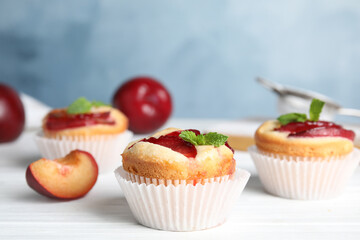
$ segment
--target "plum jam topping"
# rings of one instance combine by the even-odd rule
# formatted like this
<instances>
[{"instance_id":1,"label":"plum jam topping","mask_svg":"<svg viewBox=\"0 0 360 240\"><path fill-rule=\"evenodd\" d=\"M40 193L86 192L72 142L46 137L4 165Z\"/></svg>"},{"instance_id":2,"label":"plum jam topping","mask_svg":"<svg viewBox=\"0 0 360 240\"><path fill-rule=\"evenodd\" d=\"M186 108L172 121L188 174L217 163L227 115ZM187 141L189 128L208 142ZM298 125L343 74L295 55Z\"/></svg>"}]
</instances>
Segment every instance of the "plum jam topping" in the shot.
<instances>
[{"instance_id":1,"label":"plum jam topping","mask_svg":"<svg viewBox=\"0 0 360 240\"><path fill-rule=\"evenodd\" d=\"M180 137L179 136L182 131L175 131L165 135L163 135L158 138L152 137L146 139L146 138L139 141L140 142L147 142L160 145L171 149L176 152L180 153L189 158L195 158L197 154L197 152L196 147L192 144L184 140ZM193 129L189 129L186 131L191 131L198 135L200 134L200 131ZM229 146L227 142L224 144L233 152L235 151ZM128 148L130 149L133 145Z\"/></svg>"},{"instance_id":2,"label":"plum jam topping","mask_svg":"<svg viewBox=\"0 0 360 240\"><path fill-rule=\"evenodd\" d=\"M353 141L355 137L355 133L353 131L344 129L341 126L331 122L325 121L307 121L303 122L292 122L282 126L274 130L284 132L289 132L288 137L341 137L346 138Z\"/></svg>"},{"instance_id":3,"label":"plum jam topping","mask_svg":"<svg viewBox=\"0 0 360 240\"><path fill-rule=\"evenodd\" d=\"M67 114L65 110L54 112L49 114L46 124L47 129L52 130L61 130L69 128L74 128L95 125L99 124L114 125L115 122L110 116L110 112L89 113L77 114Z\"/></svg>"}]
</instances>

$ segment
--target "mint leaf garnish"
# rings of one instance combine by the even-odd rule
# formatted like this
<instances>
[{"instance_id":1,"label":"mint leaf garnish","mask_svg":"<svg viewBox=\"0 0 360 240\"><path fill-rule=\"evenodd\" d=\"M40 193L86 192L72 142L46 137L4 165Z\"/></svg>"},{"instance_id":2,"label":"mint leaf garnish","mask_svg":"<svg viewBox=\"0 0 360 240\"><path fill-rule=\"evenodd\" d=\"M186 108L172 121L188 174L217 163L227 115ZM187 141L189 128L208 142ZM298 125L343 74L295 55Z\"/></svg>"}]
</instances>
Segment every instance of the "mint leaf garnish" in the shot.
<instances>
[{"instance_id":1,"label":"mint leaf garnish","mask_svg":"<svg viewBox=\"0 0 360 240\"><path fill-rule=\"evenodd\" d=\"M184 140L191 143L192 144L196 146L197 145L198 145L197 141L197 137L195 133L191 131L182 131L179 136L180 137Z\"/></svg>"},{"instance_id":2,"label":"mint leaf garnish","mask_svg":"<svg viewBox=\"0 0 360 240\"><path fill-rule=\"evenodd\" d=\"M310 107L309 113L310 117L309 121L318 121L320 116L320 114L325 103L322 101L318 99L313 99L311 104Z\"/></svg>"},{"instance_id":3,"label":"mint leaf garnish","mask_svg":"<svg viewBox=\"0 0 360 240\"><path fill-rule=\"evenodd\" d=\"M205 135L201 134L196 136L196 141L198 145L206 145L206 139Z\"/></svg>"},{"instance_id":4,"label":"mint leaf garnish","mask_svg":"<svg viewBox=\"0 0 360 240\"><path fill-rule=\"evenodd\" d=\"M323 107L325 104L326 103L318 99L313 99L311 103L309 112L310 118L311 119L308 119L306 114L296 113L290 113L282 115L276 119L280 122L281 125L287 125L288 123L295 122L304 122L308 120L313 121L318 121Z\"/></svg>"},{"instance_id":5,"label":"mint leaf garnish","mask_svg":"<svg viewBox=\"0 0 360 240\"><path fill-rule=\"evenodd\" d=\"M89 112L92 106L91 102L89 102L86 98L82 97L81 97L77 99L72 103L68 106L67 111L68 114L79 114Z\"/></svg>"},{"instance_id":6,"label":"mint leaf garnish","mask_svg":"<svg viewBox=\"0 0 360 240\"><path fill-rule=\"evenodd\" d=\"M220 147L218 146L224 145L228 138L229 137L215 132L211 132L205 135L206 145L214 145L216 147Z\"/></svg>"},{"instance_id":7,"label":"mint leaf garnish","mask_svg":"<svg viewBox=\"0 0 360 240\"><path fill-rule=\"evenodd\" d=\"M67 111L68 114L81 114L89 112L93 106L95 107L106 106L110 106L100 101L91 101L93 102L88 101L85 97L81 97L77 99L72 103L68 106Z\"/></svg>"},{"instance_id":8,"label":"mint leaf garnish","mask_svg":"<svg viewBox=\"0 0 360 240\"><path fill-rule=\"evenodd\" d=\"M307 118L306 114L296 113L289 113L287 114L282 115L276 119L282 124L280 125L287 125L288 123L295 122L304 122L308 119Z\"/></svg>"},{"instance_id":9,"label":"mint leaf garnish","mask_svg":"<svg viewBox=\"0 0 360 240\"><path fill-rule=\"evenodd\" d=\"M185 130L180 133L179 137L180 137L184 140L196 146L199 145L212 145L216 147L218 147L222 145L224 145L228 138L227 136L215 132L211 132L207 134L202 134L196 135L194 132Z\"/></svg>"}]
</instances>

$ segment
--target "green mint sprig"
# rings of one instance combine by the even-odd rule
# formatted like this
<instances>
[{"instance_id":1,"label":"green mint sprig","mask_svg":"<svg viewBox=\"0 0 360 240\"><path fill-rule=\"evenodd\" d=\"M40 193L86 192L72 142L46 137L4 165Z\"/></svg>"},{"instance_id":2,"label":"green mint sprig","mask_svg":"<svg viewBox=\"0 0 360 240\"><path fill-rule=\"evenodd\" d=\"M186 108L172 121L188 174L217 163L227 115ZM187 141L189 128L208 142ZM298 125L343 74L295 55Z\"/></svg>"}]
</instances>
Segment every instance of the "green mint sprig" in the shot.
<instances>
[{"instance_id":1,"label":"green mint sprig","mask_svg":"<svg viewBox=\"0 0 360 240\"><path fill-rule=\"evenodd\" d=\"M310 117L309 121L318 121L320 116L320 114L324 105L326 103L318 99L313 99L311 104L310 107L309 113Z\"/></svg>"},{"instance_id":2,"label":"green mint sprig","mask_svg":"<svg viewBox=\"0 0 360 240\"><path fill-rule=\"evenodd\" d=\"M286 114L282 115L276 119L282 124L280 125L285 125L292 122L304 122L308 119L307 118L306 114L296 113L288 113L290 114Z\"/></svg>"},{"instance_id":3,"label":"green mint sprig","mask_svg":"<svg viewBox=\"0 0 360 240\"><path fill-rule=\"evenodd\" d=\"M68 106L67 111L68 114L81 114L89 112L93 106L95 107L106 106L110 106L100 101L91 101L93 102L88 101L85 97L81 97L77 99L72 103Z\"/></svg>"},{"instance_id":4,"label":"green mint sprig","mask_svg":"<svg viewBox=\"0 0 360 240\"><path fill-rule=\"evenodd\" d=\"M326 103L318 99L313 99L310 106L309 113L310 119L309 117L308 119L306 114L298 113L290 113L279 116L277 119L280 123L282 125L287 125L288 123L295 122L304 122L308 120L311 121L318 121L323 107L325 104Z\"/></svg>"},{"instance_id":5,"label":"green mint sprig","mask_svg":"<svg viewBox=\"0 0 360 240\"><path fill-rule=\"evenodd\" d=\"M180 137L184 140L196 146L199 145L212 145L216 147L218 147L225 144L228 138L229 137L215 132L211 132L207 134L202 134L196 135L194 132L185 130L187 131L182 131L179 136Z\"/></svg>"}]
</instances>

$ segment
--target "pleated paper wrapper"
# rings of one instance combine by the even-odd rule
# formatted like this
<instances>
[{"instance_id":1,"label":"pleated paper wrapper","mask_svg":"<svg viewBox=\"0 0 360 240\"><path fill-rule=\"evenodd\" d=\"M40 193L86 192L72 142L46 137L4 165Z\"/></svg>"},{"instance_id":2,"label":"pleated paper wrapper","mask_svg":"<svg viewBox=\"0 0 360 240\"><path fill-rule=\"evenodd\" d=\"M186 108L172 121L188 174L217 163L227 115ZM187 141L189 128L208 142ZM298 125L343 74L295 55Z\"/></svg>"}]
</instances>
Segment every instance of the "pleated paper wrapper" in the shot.
<instances>
[{"instance_id":1,"label":"pleated paper wrapper","mask_svg":"<svg viewBox=\"0 0 360 240\"><path fill-rule=\"evenodd\" d=\"M120 166L115 172L116 177L126 198L132 212L139 223L143 225L151 228L172 231L190 231L201 230L218 226L224 223L231 209L243 190L251 174L245 170L237 169L233 175L215 178L207 179L201 183L193 184L186 183L186 180L163 180L146 178L131 174L127 172Z\"/></svg>"},{"instance_id":2,"label":"pleated paper wrapper","mask_svg":"<svg viewBox=\"0 0 360 240\"><path fill-rule=\"evenodd\" d=\"M285 198L303 200L317 200L334 198L340 195L344 190L351 176L359 164L360 158L359 150L355 148L352 153L342 157L316 158L312 157L286 157L286 159L282 156L274 154L265 154L259 151L255 146L251 146L248 150L254 162L260 179L266 191L271 194Z\"/></svg>"},{"instance_id":3,"label":"pleated paper wrapper","mask_svg":"<svg viewBox=\"0 0 360 240\"><path fill-rule=\"evenodd\" d=\"M100 174L112 171L121 163L121 154L131 139L133 135L131 131L126 131L120 134L91 136L87 137L63 137L60 139L48 138L44 136L42 130L35 135L35 141L43 157L49 159L55 159L64 157L70 152L77 149L86 151L92 154L98 165Z\"/></svg>"}]
</instances>

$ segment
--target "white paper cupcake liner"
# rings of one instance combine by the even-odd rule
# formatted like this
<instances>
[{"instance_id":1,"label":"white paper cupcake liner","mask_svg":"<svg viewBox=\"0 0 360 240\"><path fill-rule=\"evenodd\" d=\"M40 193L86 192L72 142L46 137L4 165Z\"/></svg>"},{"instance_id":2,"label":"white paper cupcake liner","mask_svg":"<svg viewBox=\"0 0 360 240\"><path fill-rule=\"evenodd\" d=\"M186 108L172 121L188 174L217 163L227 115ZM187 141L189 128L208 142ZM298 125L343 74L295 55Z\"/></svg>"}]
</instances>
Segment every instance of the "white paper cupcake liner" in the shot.
<instances>
[{"instance_id":1,"label":"white paper cupcake liner","mask_svg":"<svg viewBox=\"0 0 360 240\"><path fill-rule=\"evenodd\" d=\"M316 200L333 198L339 196L344 190L348 181L359 163L360 159L360 151L356 149L348 155L343 157L330 157L327 159L321 158L289 157L285 158L274 154L269 155L263 154L253 145L248 150L254 162L260 179L266 191L274 195L286 198L304 200Z\"/></svg>"},{"instance_id":2,"label":"white paper cupcake liner","mask_svg":"<svg viewBox=\"0 0 360 240\"><path fill-rule=\"evenodd\" d=\"M43 157L49 159L55 159L63 157L73 150L77 149L86 151L92 154L98 165L99 169L99 173L103 173L113 171L121 162L121 154L131 139L133 135L131 131L126 131L120 134L112 135L104 135L84 137L63 137L59 139L48 138L44 136L42 130L35 135L35 141Z\"/></svg>"},{"instance_id":3,"label":"white paper cupcake liner","mask_svg":"<svg viewBox=\"0 0 360 240\"><path fill-rule=\"evenodd\" d=\"M141 177L127 173L121 166L115 170L115 174L129 205L132 212L139 223L145 226L152 228L171 231L192 231L210 228L220 225L225 222L228 215L236 200L243 190L251 174L245 170L237 169L232 176L228 176L208 179L204 184L187 184L185 180L160 180Z\"/></svg>"}]
</instances>

